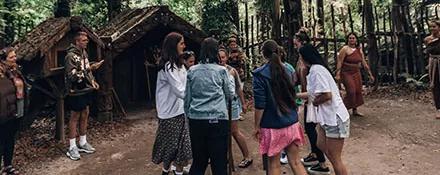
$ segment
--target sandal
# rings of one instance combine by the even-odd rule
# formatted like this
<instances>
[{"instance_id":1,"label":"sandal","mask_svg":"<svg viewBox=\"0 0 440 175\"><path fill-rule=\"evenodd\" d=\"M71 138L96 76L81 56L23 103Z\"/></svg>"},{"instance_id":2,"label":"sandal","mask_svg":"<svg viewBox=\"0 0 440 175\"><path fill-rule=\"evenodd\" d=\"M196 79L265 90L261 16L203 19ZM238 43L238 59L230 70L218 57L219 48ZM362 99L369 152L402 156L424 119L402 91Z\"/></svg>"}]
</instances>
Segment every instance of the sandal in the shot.
<instances>
[{"instance_id":1,"label":"sandal","mask_svg":"<svg viewBox=\"0 0 440 175\"><path fill-rule=\"evenodd\" d=\"M244 159L239 163L238 167L241 168L246 168L252 164L253 162L253 160L251 159Z\"/></svg>"},{"instance_id":2,"label":"sandal","mask_svg":"<svg viewBox=\"0 0 440 175\"><path fill-rule=\"evenodd\" d=\"M14 166L10 165L6 167L5 166L4 172L8 174L6 175L18 175L20 174L18 170L13 167Z\"/></svg>"}]
</instances>

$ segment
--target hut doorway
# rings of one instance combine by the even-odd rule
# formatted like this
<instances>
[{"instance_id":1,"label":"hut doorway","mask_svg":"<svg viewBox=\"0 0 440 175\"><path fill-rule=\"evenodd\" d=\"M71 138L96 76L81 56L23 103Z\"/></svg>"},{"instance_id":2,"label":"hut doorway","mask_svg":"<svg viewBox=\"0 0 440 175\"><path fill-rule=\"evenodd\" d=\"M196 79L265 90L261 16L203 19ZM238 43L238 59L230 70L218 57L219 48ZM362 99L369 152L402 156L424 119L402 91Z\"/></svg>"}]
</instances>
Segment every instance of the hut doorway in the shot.
<instances>
[{"instance_id":1,"label":"hut doorway","mask_svg":"<svg viewBox=\"0 0 440 175\"><path fill-rule=\"evenodd\" d=\"M113 77L114 87L124 108L129 111L135 109L149 107L154 107L155 100L156 78L157 80L158 65L160 57L160 50L163 40L167 34L173 31L173 30L162 25L159 25L147 33L128 49L127 49L114 59L113 64ZM189 51L196 48L195 42L185 38L185 42Z\"/></svg>"}]
</instances>

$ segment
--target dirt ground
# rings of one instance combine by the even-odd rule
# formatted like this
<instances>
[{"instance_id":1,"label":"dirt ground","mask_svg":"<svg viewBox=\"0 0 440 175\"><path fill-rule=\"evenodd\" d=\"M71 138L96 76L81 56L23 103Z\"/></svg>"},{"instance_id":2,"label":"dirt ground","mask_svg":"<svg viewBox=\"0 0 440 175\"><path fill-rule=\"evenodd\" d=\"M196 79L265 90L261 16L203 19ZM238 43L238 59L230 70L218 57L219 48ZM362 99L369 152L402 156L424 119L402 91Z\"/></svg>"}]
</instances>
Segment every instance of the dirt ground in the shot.
<instances>
[{"instance_id":1,"label":"dirt ground","mask_svg":"<svg viewBox=\"0 0 440 175\"><path fill-rule=\"evenodd\" d=\"M440 170L439 164L440 160L440 120L434 120L434 107L428 103L408 95L403 97L385 98L376 95L367 97L365 105L359 109L366 117L351 117L351 137L347 140L344 148L343 159L352 175L393 175L436 175ZM125 130L118 130L114 132L124 132L104 141L91 140L98 151L94 154L88 155L82 155L81 161L71 161L60 152L52 158L42 161L29 163L19 168L27 174L40 175L78 174L85 175L106 174L123 175L160 175L161 167L151 162L151 152L157 125L154 111L140 112L131 114L124 123L128 126ZM261 158L258 153L258 144L251 136L253 125L253 112L248 112L245 116L246 120L239 123L241 129L247 138L254 162L249 168L245 169L236 168L236 175L258 175L263 174ZM241 159L240 152L234 141L233 149L236 166ZM283 165L284 174L293 174L287 165ZM309 147L305 145L302 149L302 155L307 155Z\"/></svg>"}]
</instances>

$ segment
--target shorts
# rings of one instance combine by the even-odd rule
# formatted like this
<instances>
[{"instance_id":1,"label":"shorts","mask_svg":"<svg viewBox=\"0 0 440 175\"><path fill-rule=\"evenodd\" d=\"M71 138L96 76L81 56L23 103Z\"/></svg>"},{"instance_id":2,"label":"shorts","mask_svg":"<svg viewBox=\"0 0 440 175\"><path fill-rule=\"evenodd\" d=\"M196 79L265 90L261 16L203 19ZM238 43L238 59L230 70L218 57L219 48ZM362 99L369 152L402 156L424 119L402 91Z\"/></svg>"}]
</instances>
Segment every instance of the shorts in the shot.
<instances>
[{"instance_id":1,"label":"shorts","mask_svg":"<svg viewBox=\"0 0 440 175\"><path fill-rule=\"evenodd\" d=\"M75 96L67 96L66 101L66 105L67 109L73 111L78 112L82 111L87 108L86 107L90 105L92 100L92 93L86 93L81 95Z\"/></svg>"},{"instance_id":2,"label":"shorts","mask_svg":"<svg viewBox=\"0 0 440 175\"><path fill-rule=\"evenodd\" d=\"M346 119L348 120L344 122L343 123L339 116L337 116L337 125L335 126L323 125L321 126L323 129L325 133L326 137L331 138L347 138L349 137L350 129L350 119Z\"/></svg>"}]
</instances>

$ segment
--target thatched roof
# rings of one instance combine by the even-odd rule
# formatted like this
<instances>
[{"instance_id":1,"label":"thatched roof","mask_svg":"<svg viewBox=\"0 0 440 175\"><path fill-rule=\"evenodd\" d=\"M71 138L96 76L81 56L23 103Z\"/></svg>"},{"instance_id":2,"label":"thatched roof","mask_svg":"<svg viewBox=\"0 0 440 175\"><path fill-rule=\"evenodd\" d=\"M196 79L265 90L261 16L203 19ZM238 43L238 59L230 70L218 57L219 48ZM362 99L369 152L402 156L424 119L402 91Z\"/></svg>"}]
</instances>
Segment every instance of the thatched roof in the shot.
<instances>
[{"instance_id":1,"label":"thatched roof","mask_svg":"<svg viewBox=\"0 0 440 175\"><path fill-rule=\"evenodd\" d=\"M113 49L118 52L122 51L133 44L148 32L160 24L180 32L185 36L199 43L206 37L206 34L169 10L168 6L152 6L150 7L125 10L115 17L105 28L101 29L98 33L102 40L107 43L110 43Z\"/></svg>"},{"instance_id":2,"label":"thatched roof","mask_svg":"<svg viewBox=\"0 0 440 175\"><path fill-rule=\"evenodd\" d=\"M17 41L13 44L17 49L17 58L20 60L30 61L34 58L40 54L44 54L61 40L67 33L73 29L77 30L81 30L88 33L90 39L94 41L103 48L104 44L94 32L90 28L83 24L80 17L61 17L59 18L50 18L45 21L41 23L37 26L22 39Z\"/></svg>"}]
</instances>

